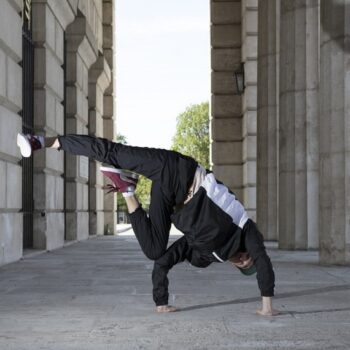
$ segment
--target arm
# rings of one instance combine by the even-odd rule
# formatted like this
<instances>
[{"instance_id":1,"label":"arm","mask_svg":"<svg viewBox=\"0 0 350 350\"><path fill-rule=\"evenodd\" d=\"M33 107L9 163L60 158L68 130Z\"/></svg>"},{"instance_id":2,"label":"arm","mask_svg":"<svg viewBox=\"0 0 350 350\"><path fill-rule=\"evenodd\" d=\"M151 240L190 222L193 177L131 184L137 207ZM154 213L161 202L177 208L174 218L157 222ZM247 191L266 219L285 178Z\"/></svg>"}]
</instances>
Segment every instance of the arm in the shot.
<instances>
[{"instance_id":1,"label":"arm","mask_svg":"<svg viewBox=\"0 0 350 350\"><path fill-rule=\"evenodd\" d=\"M256 312L258 315L265 316L274 316L279 314L279 311L273 309L272 304L272 298L270 297L264 297L263 295L262 300L262 308L257 310Z\"/></svg>"},{"instance_id":2,"label":"arm","mask_svg":"<svg viewBox=\"0 0 350 350\"><path fill-rule=\"evenodd\" d=\"M169 295L168 290L169 281L167 275L170 269L176 264L184 261L187 257L190 251L188 244L184 236L179 239L168 248L164 255L155 261L153 270L152 274L153 292L153 299L156 304L158 313L159 312L176 311L174 310L170 310L168 304L168 299Z\"/></svg>"},{"instance_id":3,"label":"arm","mask_svg":"<svg viewBox=\"0 0 350 350\"><path fill-rule=\"evenodd\" d=\"M263 236L258 230L255 224L251 221L249 225L248 229L245 234L245 245L248 252L253 261L257 271L257 279L259 288L261 292L262 300L262 309L258 310L257 313L264 316L270 316L278 314L279 311L273 310L271 297L274 297L275 276L269 256L267 255L265 247L263 241Z\"/></svg>"}]
</instances>

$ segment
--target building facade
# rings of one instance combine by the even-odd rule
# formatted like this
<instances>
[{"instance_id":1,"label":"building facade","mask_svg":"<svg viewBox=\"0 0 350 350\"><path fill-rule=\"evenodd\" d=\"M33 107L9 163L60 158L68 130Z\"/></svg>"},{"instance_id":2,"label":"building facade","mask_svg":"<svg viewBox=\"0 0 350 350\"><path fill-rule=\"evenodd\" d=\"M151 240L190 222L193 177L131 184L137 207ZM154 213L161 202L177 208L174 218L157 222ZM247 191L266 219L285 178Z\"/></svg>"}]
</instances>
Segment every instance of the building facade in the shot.
<instances>
[{"instance_id":1,"label":"building facade","mask_svg":"<svg viewBox=\"0 0 350 350\"><path fill-rule=\"evenodd\" d=\"M210 0L211 20L211 162L216 176L230 187L244 204L252 218L256 219L266 239L278 241L280 249L319 249L321 264L350 264L350 113L347 95L350 91L350 74L349 27L346 20L350 12L350 3L345 0ZM3 0L0 4L0 265L20 259L26 249L52 250L61 247L67 242L87 239L92 234L114 233L116 220L114 196L102 196L103 179L96 162L47 149L23 161L16 146L16 134L23 130L49 136L78 133L114 138L113 80L114 0ZM235 79L244 73L244 90L238 91Z\"/></svg>"},{"instance_id":2,"label":"building facade","mask_svg":"<svg viewBox=\"0 0 350 350\"><path fill-rule=\"evenodd\" d=\"M83 157L74 157L47 149L34 154L33 158L22 160L16 145L16 133L23 131L52 136L74 133L100 136L114 139L113 89L113 22L114 6L112 0L3 0L0 5L0 174L1 181L0 198L0 265L20 259L26 249L52 250L63 246L65 242L82 240L93 234L113 233L115 229L115 201L111 198L105 198L102 191L103 181L96 162Z\"/></svg>"},{"instance_id":3,"label":"building facade","mask_svg":"<svg viewBox=\"0 0 350 350\"><path fill-rule=\"evenodd\" d=\"M350 264L350 150L349 146L350 122L350 112L348 100L350 77L350 56L348 38L349 33L348 18L350 11L350 3L345 0L302 0L298 1L278 0L211 0L212 104L211 116L212 134L212 162L215 173L234 190L257 221L266 239L277 240L281 249L319 249L321 264ZM242 95L238 95L233 74L244 63L245 89Z\"/></svg>"}]
</instances>

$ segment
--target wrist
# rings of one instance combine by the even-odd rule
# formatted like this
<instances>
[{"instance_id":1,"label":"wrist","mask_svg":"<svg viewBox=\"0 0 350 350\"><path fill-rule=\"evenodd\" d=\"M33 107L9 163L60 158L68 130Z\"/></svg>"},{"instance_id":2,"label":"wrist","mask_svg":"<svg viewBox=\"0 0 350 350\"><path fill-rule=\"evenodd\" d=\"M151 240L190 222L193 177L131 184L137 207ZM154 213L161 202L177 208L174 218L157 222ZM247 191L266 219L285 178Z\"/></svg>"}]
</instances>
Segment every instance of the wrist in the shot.
<instances>
[{"instance_id":1,"label":"wrist","mask_svg":"<svg viewBox=\"0 0 350 350\"><path fill-rule=\"evenodd\" d=\"M263 295L262 299L262 303L263 309L268 310L272 310L272 301L271 297L264 297Z\"/></svg>"}]
</instances>

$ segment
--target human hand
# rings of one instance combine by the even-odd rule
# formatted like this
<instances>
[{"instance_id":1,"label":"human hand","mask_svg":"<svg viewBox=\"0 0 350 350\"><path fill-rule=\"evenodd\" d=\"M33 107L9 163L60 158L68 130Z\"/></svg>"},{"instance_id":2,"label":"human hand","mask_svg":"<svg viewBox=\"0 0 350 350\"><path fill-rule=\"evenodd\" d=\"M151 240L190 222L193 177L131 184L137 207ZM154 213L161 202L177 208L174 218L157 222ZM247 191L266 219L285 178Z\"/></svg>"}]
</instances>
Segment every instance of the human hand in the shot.
<instances>
[{"instance_id":1,"label":"human hand","mask_svg":"<svg viewBox=\"0 0 350 350\"><path fill-rule=\"evenodd\" d=\"M162 313L175 312L179 310L175 307L170 305L160 305L162 306L157 306L156 309L157 313Z\"/></svg>"},{"instance_id":2,"label":"human hand","mask_svg":"<svg viewBox=\"0 0 350 350\"><path fill-rule=\"evenodd\" d=\"M271 297L262 297L262 308L257 310L256 313L261 316L275 316L279 314L281 313L277 310L273 309L272 305L272 301Z\"/></svg>"},{"instance_id":3,"label":"human hand","mask_svg":"<svg viewBox=\"0 0 350 350\"><path fill-rule=\"evenodd\" d=\"M260 315L261 316L275 316L280 314L280 311L273 309L268 310L262 309L258 309L257 311L256 309L256 314Z\"/></svg>"}]
</instances>

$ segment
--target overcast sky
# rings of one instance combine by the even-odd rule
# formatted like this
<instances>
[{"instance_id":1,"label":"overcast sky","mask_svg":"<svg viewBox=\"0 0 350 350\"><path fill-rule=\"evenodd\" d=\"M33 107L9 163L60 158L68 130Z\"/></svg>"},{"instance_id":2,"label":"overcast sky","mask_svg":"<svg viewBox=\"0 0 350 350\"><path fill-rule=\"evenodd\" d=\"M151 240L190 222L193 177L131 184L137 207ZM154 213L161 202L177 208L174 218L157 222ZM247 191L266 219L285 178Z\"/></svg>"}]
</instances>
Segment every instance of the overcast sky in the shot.
<instances>
[{"instance_id":1,"label":"overcast sky","mask_svg":"<svg viewBox=\"0 0 350 350\"><path fill-rule=\"evenodd\" d=\"M210 52L209 1L194 0L119 0L116 3L116 99L116 108L117 132L123 134L131 145L170 148L172 138L175 132L177 115L184 111L189 105L208 101L210 96Z\"/></svg>"}]
</instances>

